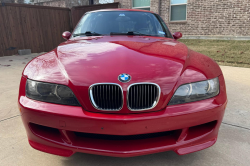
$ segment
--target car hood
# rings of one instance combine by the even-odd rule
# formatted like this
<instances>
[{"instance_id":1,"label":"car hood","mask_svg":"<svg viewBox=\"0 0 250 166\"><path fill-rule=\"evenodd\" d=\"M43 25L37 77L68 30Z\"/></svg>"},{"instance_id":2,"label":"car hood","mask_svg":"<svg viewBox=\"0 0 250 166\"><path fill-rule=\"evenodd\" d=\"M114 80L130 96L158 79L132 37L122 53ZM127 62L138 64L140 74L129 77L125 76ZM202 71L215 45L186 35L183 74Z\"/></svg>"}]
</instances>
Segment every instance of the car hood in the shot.
<instances>
[{"instance_id":1,"label":"car hood","mask_svg":"<svg viewBox=\"0 0 250 166\"><path fill-rule=\"evenodd\" d=\"M161 96L158 104L152 111L162 110L167 104L173 94L174 88L187 65L186 62L189 50L184 44L172 39L156 37L128 36L103 36L101 37L77 37L61 44L54 50L38 57L29 63L24 71L24 75L31 79L48 82L68 85L74 92L84 109L86 110L100 112L91 105L89 100L88 91L89 86L96 83L116 83L122 86L125 95L129 85L133 83L146 82L155 83L159 85L161 89ZM119 83L118 76L123 73L129 74L132 78L130 82L126 83ZM198 74L200 78L198 79L207 79L203 74ZM120 113L124 113L128 112L127 108L123 108Z\"/></svg>"},{"instance_id":2,"label":"car hood","mask_svg":"<svg viewBox=\"0 0 250 166\"><path fill-rule=\"evenodd\" d=\"M154 82L160 84L163 82L168 84L168 82L175 82L177 77L179 76L185 62L188 51L187 47L183 44L174 40L165 38L152 38L144 37L112 36L114 37L107 36L103 37L95 37L81 38L69 41L61 45L57 49L57 55L59 60L62 64L70 80L76 85L88 85L101 82L109 82L120 83L118 80L118 74L126 73L132 76L132 80L126 84L120 84L124 86L138 82Z\"/></svg>"}]
</instances>

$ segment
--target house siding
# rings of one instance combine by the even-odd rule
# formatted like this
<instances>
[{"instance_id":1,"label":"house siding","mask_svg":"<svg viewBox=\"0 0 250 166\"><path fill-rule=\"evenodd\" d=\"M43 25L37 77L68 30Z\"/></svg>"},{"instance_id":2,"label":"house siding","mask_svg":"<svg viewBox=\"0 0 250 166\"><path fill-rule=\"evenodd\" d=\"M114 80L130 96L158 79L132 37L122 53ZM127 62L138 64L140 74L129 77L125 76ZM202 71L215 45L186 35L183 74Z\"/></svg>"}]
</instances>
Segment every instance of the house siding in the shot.
<instances>
[{"instance_id":1,"label":"house siding","mask_svg":"<svg viewBox=\"0 0 250 166\"><path fill-rule=\"evenodd\" d=\"M250 36L250 0L188 0L187 5L187 21L183 22L169 22L170 12L170 0L151 0L151 5L150 10L154 12L159 14L164 20L167 24L172 32L181 31L184 36L192 35L203 36ZM120 8L132 8L132 0L115 0L115 2L120 2Z\"/></svg>"}]
</instances>

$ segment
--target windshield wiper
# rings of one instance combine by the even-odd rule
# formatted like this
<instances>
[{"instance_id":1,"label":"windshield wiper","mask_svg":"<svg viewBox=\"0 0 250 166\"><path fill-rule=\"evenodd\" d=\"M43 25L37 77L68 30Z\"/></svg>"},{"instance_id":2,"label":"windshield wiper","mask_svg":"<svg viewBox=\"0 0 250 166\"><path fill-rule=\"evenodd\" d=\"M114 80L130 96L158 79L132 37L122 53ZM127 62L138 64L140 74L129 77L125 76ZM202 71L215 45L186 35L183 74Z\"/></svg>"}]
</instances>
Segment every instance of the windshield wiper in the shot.
<instances>
[{"instance_id":1,"label":"windshield wiper","mask_svg":"<svg viewBox=\"0 0 250 166\"><path fill-rule=\"evenodd\" d=\"M103 35L95 32L87 31L85 33L73 34L73 37L84 35L87 36L101 36Z\"/></svg>"},{"instance_id":2,"label":"windshield wiper","mask_svg":"<svg viewBox=\"0 0 250 166\"><path fill-rule=\"evenodd\" d=\"M129 31L125 33L117 32L111 32L110 35L131 35L144 36L153 36L151 35L145 34L135 31Z\"/></svg>"}]
</instances>

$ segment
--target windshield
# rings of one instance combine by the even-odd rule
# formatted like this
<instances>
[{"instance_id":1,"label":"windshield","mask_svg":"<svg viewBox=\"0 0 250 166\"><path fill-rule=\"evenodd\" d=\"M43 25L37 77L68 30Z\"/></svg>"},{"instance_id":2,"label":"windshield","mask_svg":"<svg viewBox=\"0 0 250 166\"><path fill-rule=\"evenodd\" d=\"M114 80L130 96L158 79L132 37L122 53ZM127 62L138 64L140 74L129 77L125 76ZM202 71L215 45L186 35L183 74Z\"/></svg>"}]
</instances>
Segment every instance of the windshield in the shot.
<instances>
[{"instance_id":1,"label":"windshield","mask_svg":"<svg viewBox=\"0 0 250 166\"><path fill-rule=\"evenodd\" d=\"M169 31L167 27L163 21L158 15L151 13L147 12L125 11L105 11L101 12L92 12L87 14L82 18L77 26L74 31L72 36L76 36L80 34L83 35L87 32L90 32L101 35L120 34L126 34L129 32L134 32L133 35L140 34L140 35L165 37L172 38L172 36Z\"/></svg>"}]
</instances>

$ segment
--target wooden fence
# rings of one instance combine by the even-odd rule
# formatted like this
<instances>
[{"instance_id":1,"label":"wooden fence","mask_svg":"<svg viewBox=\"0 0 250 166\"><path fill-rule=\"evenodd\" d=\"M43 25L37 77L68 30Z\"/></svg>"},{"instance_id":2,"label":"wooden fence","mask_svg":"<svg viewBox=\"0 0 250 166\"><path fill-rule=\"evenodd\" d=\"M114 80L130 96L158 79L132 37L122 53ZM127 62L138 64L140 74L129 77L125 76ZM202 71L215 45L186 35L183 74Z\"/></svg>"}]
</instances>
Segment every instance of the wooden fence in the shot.
<instances>
[{"instance_id":1,"label":"wooden fence","mask_svg":"<svg viewBox=\"0 0 250 166\"><path fill-rule=\"evenodd\" d=\"M4 4L0 4L0 56L7 56L17 54L19 49L31 49L32 52L47 52L51 50L64 41L61 35L64 31L71 31L75 26L84 13L88 11L107 8L118 8L118 3L99 5L85 6L75 7L71 10L67 8L51 7L17 4L6 3Z\"/></svg>"},{"instance_id":2,"label":"wooden fence","mask_svg":"<svg viewBox=\"0 0 250 166\"><path fill-rule=\"evenodd\" d=\"M46 52L51 50L54 48L60 43L64 41L61 36L62 32L70 30L70 9L65 8L49 7L29 5L13 4L6 3L6 4L0 6L0 56L5 56L17 54L18 49L30 49L34 52Z\"/></svg>"}]
</instances>

